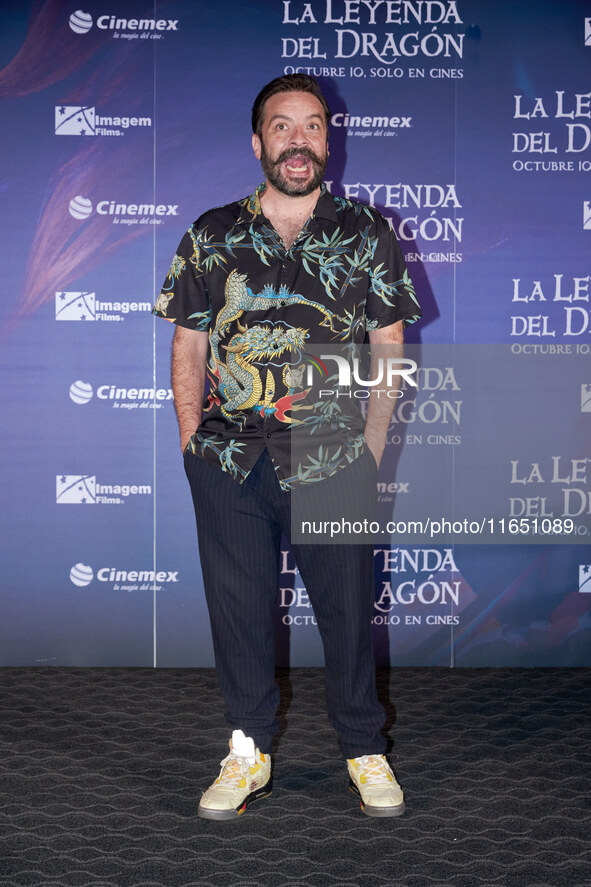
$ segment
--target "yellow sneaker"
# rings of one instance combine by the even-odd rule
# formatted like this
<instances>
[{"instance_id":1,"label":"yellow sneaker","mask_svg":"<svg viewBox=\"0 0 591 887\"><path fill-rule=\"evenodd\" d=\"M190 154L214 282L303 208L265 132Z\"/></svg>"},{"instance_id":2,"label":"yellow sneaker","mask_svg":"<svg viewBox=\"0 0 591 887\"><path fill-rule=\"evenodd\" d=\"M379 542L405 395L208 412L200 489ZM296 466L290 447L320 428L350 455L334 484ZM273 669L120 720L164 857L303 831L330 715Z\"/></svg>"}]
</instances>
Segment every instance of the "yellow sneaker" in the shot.
<instances>
[{"instance_id":1,"label":"yellow sneaker","mask_svg":"<svg viewBox=\"0 0 591 887\"><path fill-rule=\"evenodd\" d=\"M350 778L349 789L361 798L361 809L366 815L376 817L389 817L402 815L405 810L403 793L384 755L365 755L347 761Z\"/></svg>"},{"instance_id":2,"label":"yellow sneaker","mask_svg":"<svg viewBox=\"0 0 591 887\"><path fill-rule=\"evenodd\" d=\"M221 762L221 771L214 783L203 793L198 809L198 817L215 820L235 819L243 813L249 803L270 794L272 789L270 755L261 753L255 746L252 738L245 736L242 730L234 730L230 742L230 753Z\"/></svg>"}]
</instances>

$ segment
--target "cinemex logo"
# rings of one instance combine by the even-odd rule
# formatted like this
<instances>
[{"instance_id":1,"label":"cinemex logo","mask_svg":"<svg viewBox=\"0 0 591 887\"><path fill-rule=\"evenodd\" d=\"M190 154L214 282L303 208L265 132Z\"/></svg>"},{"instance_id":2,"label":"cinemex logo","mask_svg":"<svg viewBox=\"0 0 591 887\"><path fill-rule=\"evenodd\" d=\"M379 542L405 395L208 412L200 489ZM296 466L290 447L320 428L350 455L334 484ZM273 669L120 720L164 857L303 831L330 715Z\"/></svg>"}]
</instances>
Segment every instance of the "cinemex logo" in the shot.
<instances>
[{"instance_id":1,"label":"cinemex logo","mask_svg":"<svg viewBox=\"0 0 591 887\"><path fill-rule=\"evenodd\" d=\"M96 476L86 475L77 475L73 476L61 475L56 477L56 504L88 504L121 505L125 503L129 497L153 495L151 485L119 484L101 484L96 482Z\"/></svg>"},{"instance_id":2,"label":"cinemex logo","mask_svg":"<svg viewBox=\"0 0 591 887\"><path fill-rule=\"evenodd\" d=\"M399 482L391 482L387 483L378 482L377 487L380 501L392 501L391 497L385 494L393 494L410 493L410 482Z\"/></svg>"},{"instance_id":3,"label":"cinemex logo","mask_svg":"<svg viewBox=\"0 0 591 887\"><path fill-rule=\"evenodd\" d=\"M95 292L76 292L60 291L55 293L55 316L57 321L104 321L117 322L124 321L129 313L150 313L153 305L149 302L97 301Z\"/></svg>"},{"instance_id":4,"label":"cinemex logo","mask_svg":"<svg viewBox=\"0 0 591 887\"><path fill-rule=\"evenodd\" d=\"M158 225L162 224L162 216L178 216L178 205L146 203L139 204L135 203L119 203L114 200L101 200L96 205L96 211L99 215L112 217L113 224L121 224L131 226L139 224L149 224ZM70 216L78 220L87 220L93 212L93 205L91 199L78 195L70 200L69 207Z\"/></svg>"},{"instance_id":5,"label":"cinemex logo","mask_svg":"<svg viewBox=\"0 0 591 887\"><path fill-rule=\"evenodd\" d=\"M579 565L579 592L584 593L591 593L591 565Z\"/></svg>"},{"instance_id":6,"label":"cinemex logo","mask_svg":"<svg viewBox=\"0 0 591 887\"><path fill-rule=\"evenodd\" d=\"M103 384L96 388L96 398L115 408L126 410L132 410L140 408L146 408L161 409L163 401L173 401L173 389L165 388L133 388L119 387L113 384ZM92 400L94 393L93 386L89 383L78 379L69 387L69 396L76 405L86 405Z\"/></svg>"},{"instance_id":7,"label":"cinemex logo","mask_svg":"<svg viewBox=\"0 0 591 887\"><path fill-rule=\"evenodd\" d=\"M78 587L86 587L91 583L94 577L93 571L90 566L79 563L73 566L70 571L70 579L72 583Z\"/></svg>"},{"instance_id":8,"label":"cinemex logo","mask_svg":"<svg viewBox=\"0 0 591 887\"><path fill-rule=\"evenodd\" d=\"M131 39L161 39L165 35L161 32L178 31L178 20L164 19L151 19L119 18L114 15L108 14L98 16L96 20L96 27L101 30L111 31L114 38ZM87 34L92 28L94 23L91 14L78 9L69 16L69 25L72 31L77 34Z\"/></svg>"},{"instance_id":9,"label":"cinemex logo","mask_svg":"<svg viewBox=\"0 0 591 887\"><path fill-rule=\"evenodd\" d=\"M361 137L389 137L396 136L398 129L412 128L412 117L383 115L371 116L367 115L363 116L351 115L347 113L335 113L331 119L331 125L337 128L346 128L348 136Z\"/></svg>"},{"instance_id":10,"label":"cinemex logo","mask_svg":"<svg viewBox=\"0 0 591 887\"><path fill-rule=\"evenodd\" d=\"M71 385L69 392L71 400L76 404L80 405L89 403L93 396L93 389L91 384L79 380Z\"/></svg>"},{"instance_id":11,"label":"cinemex logo","mask_svg":"<svg viewBox=\"0 0 591 887\"><path fill-rule=\"evenodd\" d=\"M586 46L591 46L591 18L585 18L585 36L584 38Z\"/></svg>"},{"instance_id":12,"label":"cinemex logo","mask_svg":"<svg viewBox=\"0 0 591 887\"><path fill-rule=\"evenodd\" d=\"M591 412L591 384L587 383L581 385L581 412Z\"/></svg>"},{"instance_id":13,"label":"cinemex logo","mask_svg":"<svg viewBox=\"0 0 591 887\"><path fill-rule=\"evenodd\" d=\"M110 566L100 568L96 573L96 580L102 583L111 584L112 590L129 591L161 590L164 584L178 583L178 571L170 571L164 570L160 571L135 569L129 570L124 570ZM70 569L70 581L79 588L88 587L95 579L95 575L91 566L81 563L77 563Z\"/></svg>"},{"instance_id":14,"label":"cinemex logo","mask_svg":"<svg viewBox=\"0 0 591 887\"><path fill-rule=\"evenodd\" d=\"M591 201L584 201L583 206L583 230L591 230Z\"/></svg>"},{"instance_id":15,"label":"cinemex logo","mask_svg":"<svg viewBox=\"0 0 591 887\"><path fill-rule=\"evenodd\" d=\"M62 136L123 136L128 128L151 128L153 119L149 117L111 116L97 116L95 107L89 106L81 106L61 105L55 107L55 134Z\"/></svg>"},{"instance_id":16,"label":"cinemex logo","mask_svg":"<svg viewBox=\"0 0 591 887\"><path fill-rule=\"evenodd\" d=\"M93 210L93 206L91 200L78 194L77 196L71 199L69 205L69 212L71 216L77 220L84 220L90 217Z\"/></svg>"}]
</instances>

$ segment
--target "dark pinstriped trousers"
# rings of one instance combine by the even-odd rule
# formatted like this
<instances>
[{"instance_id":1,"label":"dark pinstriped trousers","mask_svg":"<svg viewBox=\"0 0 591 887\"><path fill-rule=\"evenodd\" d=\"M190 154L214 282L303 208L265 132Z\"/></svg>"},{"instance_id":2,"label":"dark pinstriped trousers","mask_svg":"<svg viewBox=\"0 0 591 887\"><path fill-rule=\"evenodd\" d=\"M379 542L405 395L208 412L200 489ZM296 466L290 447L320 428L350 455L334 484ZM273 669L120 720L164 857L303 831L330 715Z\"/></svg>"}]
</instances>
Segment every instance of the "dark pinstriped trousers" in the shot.
<instances>
[{"instance_id":1,"label":"dark pinstriped trousers","mask_svg":"<svg viewBox=\"0 0 591 887\"><path fill-rule=\"evenodd\" d=\"M185 453L185 466L194 502L205 594L210 616L218 680L226 706L226 721L231 729L242 729L264 753L270 753L272 740L278 728L276 716L280 693L274 679L274 629L271 613L278 594L280 571L280 551L282 531L290 539L290 494L281 489L270 457L266 449L242 485L217 467L190 453ZM386 741L381 732L386 713L377 699L371 622L374 598L373 555L372 545L296 545L291 548L311 602L324 646L326 673L326 691L329 720L337 733L340 749L346 758L385 751ZM353 470L354 463L340 473Z\"/></svg>"}]
</instances>

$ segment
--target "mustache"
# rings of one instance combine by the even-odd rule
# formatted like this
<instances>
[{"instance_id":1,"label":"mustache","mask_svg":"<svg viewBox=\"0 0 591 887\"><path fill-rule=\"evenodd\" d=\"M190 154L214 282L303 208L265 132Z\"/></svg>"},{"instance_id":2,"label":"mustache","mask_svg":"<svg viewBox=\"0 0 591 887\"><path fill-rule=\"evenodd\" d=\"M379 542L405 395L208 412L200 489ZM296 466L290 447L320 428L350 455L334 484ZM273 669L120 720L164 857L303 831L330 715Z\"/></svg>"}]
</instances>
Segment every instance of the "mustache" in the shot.
<instances>
[{"instance_id":1,"label":"mustache","mask_svg":"<svg viewBox=\"0 0 591 887\"><path fill-rule=\"evenodd\" d=\"M300 148L289 148L282 152L274 163L275 166L278 165L295 156L302 156L306 157L318 165L322 165L324 161L309 148L304 146Z\"/></svg>"}]
</instances>

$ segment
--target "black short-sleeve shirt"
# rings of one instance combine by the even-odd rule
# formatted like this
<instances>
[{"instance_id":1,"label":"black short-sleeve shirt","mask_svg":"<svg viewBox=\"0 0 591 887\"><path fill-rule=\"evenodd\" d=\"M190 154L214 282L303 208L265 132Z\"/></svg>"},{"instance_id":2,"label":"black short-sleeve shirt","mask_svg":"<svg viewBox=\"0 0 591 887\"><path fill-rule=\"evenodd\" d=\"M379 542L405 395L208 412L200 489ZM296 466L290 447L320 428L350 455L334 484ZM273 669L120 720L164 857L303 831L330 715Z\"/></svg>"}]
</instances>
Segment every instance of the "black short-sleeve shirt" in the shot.
<instances>
[{"instance_id":1,"label":"black short-sleeve shirt","mask_svg":"<svg viewBox=\"0 0 591 887\"><path fill-rule=\"evenodd\" d=\"M386 221L377 211L353 201L334 196L323 186L313 213L289 250L261 211L262 184L250 197L204 213L183 237L152 313L184 327L209 332L207 371L209 382L201 423L189 442L190 451L219 466L239 482L244 480L266 446L269 450L282 487L287 490L296 484L322 480L359 457L365 448L362 414L344 408L340 420L317 403L310 403L311 391L301 366L316 346L362 344L367 332L402 321L406 326L422 316L396 237ZM294 464L291 449L291 431L295 427L310 439L304 455ZM332 445L322 439L322 422L340 423L340 439Z\"/></svg>"}]
</instances>

